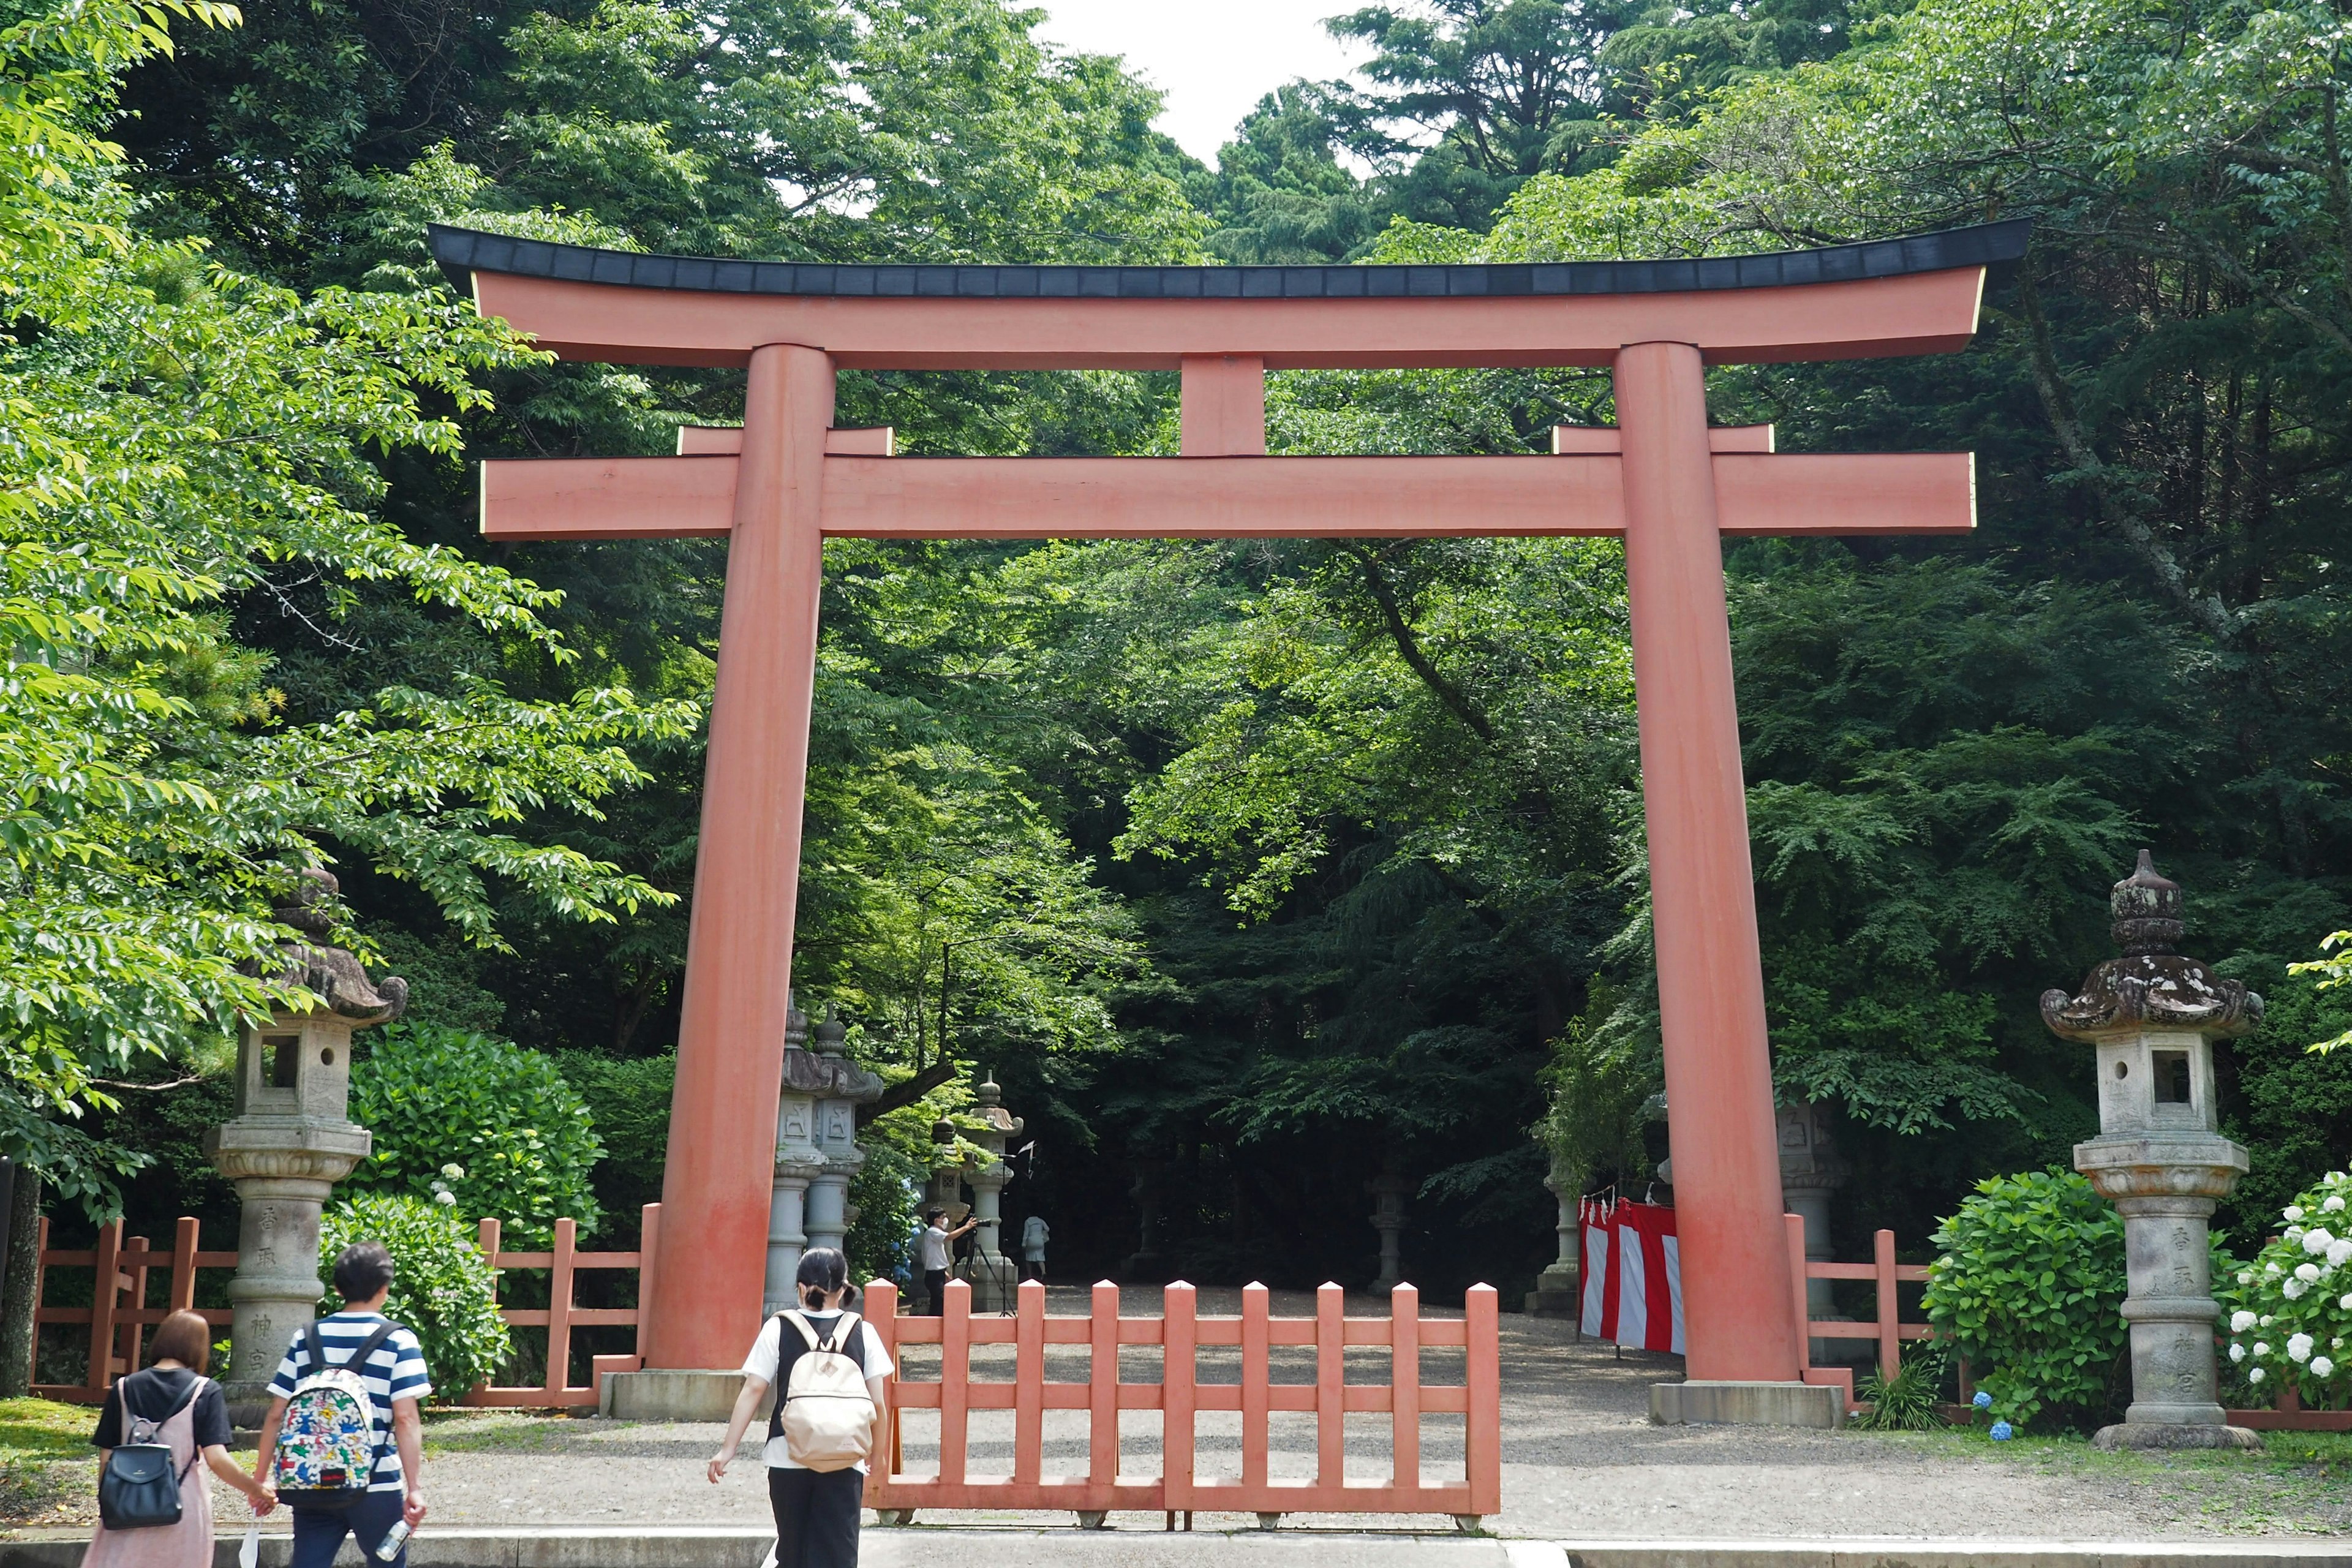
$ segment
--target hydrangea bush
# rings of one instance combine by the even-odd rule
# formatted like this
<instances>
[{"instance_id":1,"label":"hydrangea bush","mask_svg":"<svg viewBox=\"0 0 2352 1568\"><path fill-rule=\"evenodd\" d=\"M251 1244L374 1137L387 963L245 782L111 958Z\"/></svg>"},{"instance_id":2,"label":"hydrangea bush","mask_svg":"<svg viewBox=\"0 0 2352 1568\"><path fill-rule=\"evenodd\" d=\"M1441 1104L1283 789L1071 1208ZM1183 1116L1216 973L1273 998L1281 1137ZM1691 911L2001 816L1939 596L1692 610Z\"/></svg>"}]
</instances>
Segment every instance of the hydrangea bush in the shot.
<instances>
[{"instance_id":1,"label":"hydrangea bush","mask_svg":"<svg viewBox=\"0 0 2352 1568\"><path fill-rule=\"evenodd\" d=\"M509 1333L496 1307L496 1274L476 1247L472 1228L447 1206L406 1194L362 1192L324 1212L320 1228L322 1273L344 1247L366 1239L383 1243L393 1258L395 1278L384 1313L417 1333L438 1399L454 1399L476 1384L490 1380L509 1354Z\"/></svg>"},{"instance_id":2,"label":"hydrangea bush","mask_svg":"<svg viewBox=\"0 0 2352 1568\"><path fill-rule=\"evenodd\" d=\"M2092 1421L2105 1415L2122 1373L2128 1332L2120 1310L2126 1289L2123 1224L2116 1210L2076 1173L2056 1169L1987 1179L1935 1233L1939 1255L1930 1266L1925 1302L1928 1321L1966 1357L1998 1423L2019 1429L2053 1409Z\"/></svg>"},{"instance_id":3,"label":"hydrangea bush","mask_svg":"<svg viewBox=\"0 0 2352 1568\"><path fill-rule=\"evenodd\" d=\"M2230 1333L2225 1352L2232 1369L2256 1397L2272 1396L2290 1382L2309 1408L2342 1408L2352 1403L2352 1175L2335 1171L2281 1211L2285 1228L2231 1280L2216 1282Z\"/></svg>"}]
</instances>

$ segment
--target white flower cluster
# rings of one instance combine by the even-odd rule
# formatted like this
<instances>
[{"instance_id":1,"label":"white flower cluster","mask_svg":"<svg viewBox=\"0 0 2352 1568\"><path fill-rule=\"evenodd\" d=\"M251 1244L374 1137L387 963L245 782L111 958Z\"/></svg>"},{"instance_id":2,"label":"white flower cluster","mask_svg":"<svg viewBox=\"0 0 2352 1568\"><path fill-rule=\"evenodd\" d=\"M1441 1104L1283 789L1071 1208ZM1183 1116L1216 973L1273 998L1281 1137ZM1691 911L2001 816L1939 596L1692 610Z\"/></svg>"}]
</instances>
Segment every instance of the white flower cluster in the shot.
<instances>
[{"instance_id":1,"label":"white flower cluster","mask_svg":"<svg viewBox=\"0 0 2352 1568\"><path fill-rule=\"evenodd\" d=\"M2227 1357L2251 1388L2263 1386L2275 1373L2310 1393L2345 1367L2346 1336L2352 1332L2352 1222L2336 1218L2352 1208L2352 1179L2339 1170L2280 1212L2285 1226L2250 1266L2237 1271L2228 1319Z\"/></svg>"},{"instance_id":2,"label":"white flower cluster","mask_svg":"<svg viewBox=\"0 0 2352 1568\"><path fill-rule=\"evenodd\" d=\"M439 1176L431 1183L434 1204L446 1207L455 1206L458 1200L447 1182L462 1179L466 1173L462 1165L453 1163L444 1164L440 1169Z\"/></svg>"}]
</instances>

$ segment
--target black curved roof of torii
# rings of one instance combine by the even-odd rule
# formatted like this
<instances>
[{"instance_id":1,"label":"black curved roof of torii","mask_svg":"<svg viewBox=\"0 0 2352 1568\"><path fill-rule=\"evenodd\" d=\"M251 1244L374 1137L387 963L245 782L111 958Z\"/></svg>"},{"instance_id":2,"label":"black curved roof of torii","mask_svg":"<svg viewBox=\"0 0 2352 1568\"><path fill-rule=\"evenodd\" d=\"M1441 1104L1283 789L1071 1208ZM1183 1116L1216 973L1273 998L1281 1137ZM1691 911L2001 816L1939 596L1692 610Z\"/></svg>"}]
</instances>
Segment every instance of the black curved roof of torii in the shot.
<instances>
[{"instance_id":1,"label":"black curved roof of torii","mask_svg":"<svg viewBox=\"0 0 2352 1568\"><path fill-rule=\"evenodd\" d=\"M2001 268L2023 258L2032 220L2018 219L1876 241L1739 257L1502 264L1272 266L1139 266L931 264L820 264L656 255L562 244L436 225L428 226L434 258L460 290L468 290L473 271L643 288L761 295L998 299L1313 299L1570 296L1749 289L1854 280L1981 266Z\"/></svg>"}]
</instances>

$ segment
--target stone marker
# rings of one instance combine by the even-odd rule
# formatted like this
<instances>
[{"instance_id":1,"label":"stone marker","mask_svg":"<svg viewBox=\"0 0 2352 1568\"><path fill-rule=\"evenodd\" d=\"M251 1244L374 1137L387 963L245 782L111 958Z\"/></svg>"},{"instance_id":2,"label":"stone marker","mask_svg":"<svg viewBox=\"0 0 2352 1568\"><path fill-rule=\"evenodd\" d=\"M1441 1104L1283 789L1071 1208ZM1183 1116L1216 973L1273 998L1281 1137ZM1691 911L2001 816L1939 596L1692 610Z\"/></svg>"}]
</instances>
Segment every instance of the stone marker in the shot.
<instances>
[{"instance_id":1,"label":"stone marker","mask_svg":"<svg viewBox=\"0 0 2352 1568\"><path fill-rule=\"evenodd\" d=\"M984 1156L965 1165L964 1179L973 1192L973 1211L982 1223L974 1233L967 1276L972 1288L971 1304L973 1311L1010 1311L1014 1304L1018 1281L1015 1265L1003 1253L1001 1194L1013 1174L1004 1156L1010 1141L1023 1131L1025 1122L1003 1110L1001 1089L990 1075L974 1087L975 1113L983 1127L971 1137L985 1152Z\"/></svg>"},{"instance_id":2,"label":"stone marker","mask_svg":"<svg viewBox=\"0 0 2352 1568\"><path fill-rule=\"evenodd\" d=\"M333 1185L372 1151L371 1133L348 1119L351 1039L354 1032L400 1016L407 998L406 982L395 977L373 984L352 952L310 942L281 943L284 965L276 978L305 986L321 1000L310 1011L276 1010L266 1022L239 1019L234 1118L204 1134L204 1152L235 1185L240 1203L238 1261L228 1292L233 1309L231 1360L223 1384L235 1424L257 1426L270 1380L295 1330L317 1317L324 1289L320 1276L320 1215ZM340 890L336 879L323 870L305 869L291 895L272 911L275 919L322 944L331 927L320 903Z\"/></svg>"},{"instance_id":3,"label":"stone marker","mask_svg":"<svg viewBox=\"0 0 2352 1568\"><path fill-rule=\"evenodd\" d=\"M2113 933L2124 955L2097 965L2076 995L2053 988L2041 997L2041 1014L2053 1033L2095 1045L2101 1135L2074 1147L2074 1164L2124 1216L2129 1293L2122 1308L2129 1328L2134 1397L2122 1424L2104 1427L2093 1440L2101 1448L2260 1447L2255 1432L2228 1426L2218 1398L2208 1226L2214 1207L2249 1167L2247 1152L2217 1132L2211 1041L2249 1033L2262 1018L2263 998L2173 950L2183 931L2181 889L2156 872L2149 851L2141 849L2135 873L2113 888Z\"/></svg>"}]
</instances>

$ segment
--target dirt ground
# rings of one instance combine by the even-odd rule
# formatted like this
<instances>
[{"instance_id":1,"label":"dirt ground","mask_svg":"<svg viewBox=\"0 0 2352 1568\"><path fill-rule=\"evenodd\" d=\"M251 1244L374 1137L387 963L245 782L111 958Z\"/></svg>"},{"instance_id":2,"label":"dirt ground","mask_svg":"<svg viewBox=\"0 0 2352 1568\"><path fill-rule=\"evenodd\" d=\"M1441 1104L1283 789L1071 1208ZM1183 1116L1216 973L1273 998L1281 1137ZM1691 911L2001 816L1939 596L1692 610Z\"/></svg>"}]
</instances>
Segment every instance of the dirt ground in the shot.
<instances>
[{"instance_id":1,"label":"dirt ground","mask_svg":"<svg viewBox=\"0 0 2352 1568\"><path fill-rule=\"evenodd\" d=\"M1507 1314L1503 1320L1504 1512L1486 1524L1502 1536L1555 1540L1885 1537L2147 1540L2291 1533L2352 1533L2352 1438L2271 1434L2265 1454L2109 1455L2075 1439L2028 1437L1996 1447L1979 1433L1882 1434L1731 1427L1659 1427L1646 1421L1648 1384L1680 1375L1678 1362L1570 1342L1566 1325ZM767 1513L763 1470L747 1458L715 1488L702 1475L721 1428L692 1424L632 1424L499 1412L429 1414L426 1488L436 1521L494 1525L756 1522ZM89 1519L94 1467L52 1439L45 1451L0 1446L0 1501L12 1523L68 1525ZM1316 1456L1312 1416L1276 1415L1271 1437L1275 1475L1309 1476ZM1011 1412L975 1414L969 1454L974 1474L1010 1469ZM1051 1412L1046 1429L1046 1470L1080 1471L1087 1463L1083 1412ZM1347 1438L1350 1475L1387 1474L1388 1417L1354 1416ZM1461 1474L1461 1418L1425 1417L1423 1471L1432 1479ZM1128 1411L1121 1421L1121 1463L1132 1474L1158 1468L1158 1414ZM1210 1412L1200 1418L1199 1455L1210 1471L1238 1468L1238 1416ZM904 1462L915 1473L936 1465L936 1415L910 1415ZM1451 1530L1448 1520L1350 1517L1292 1521L1300 1527ZM1069 1516L927 1512L925 1523L1067 1523ZM1311 1350L1276 1352L1276 1381L1312 1381ZM1424 1352L1426 1380L1459 1381L1460 1352ZM1082 1351L1051 1355L1048 1376L1084 1378ZM1276 1314L1311 1314L1311 1298L1277 1292ZM1236 1310L1238 1293L1202 1291L1203 1311ZM1083 1291L1055 1289L1055 1311L1083 1311ZM1113 1516L1115 1528L1159 1530L1156 1515ZM982 1376L999 1356L1009 1374L1010 1346L978 1352ZM919 1377L935 1366L936 1351L919 1348L908 1371ZM1157 1291L1134 1290L1126 1310L1155 1310ZM242 1501L224 1491L216 1500L223 1522L239 1516ZM1202 1515L1198 1529L1230 1528L1252 1521ZM1378 1353L1349 1378L1380 1381ZM1149 1381L1151 1368L1126 1360L1124 1376ZM1203 1352L1203 1379L1228 1375ZM1349 1303L1354 1315L1376 1310L1370 1299Z\"/></svg>"}]
</instances>

